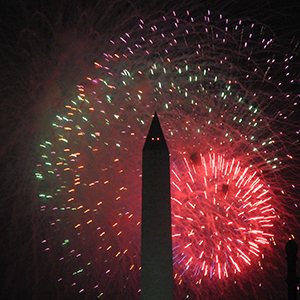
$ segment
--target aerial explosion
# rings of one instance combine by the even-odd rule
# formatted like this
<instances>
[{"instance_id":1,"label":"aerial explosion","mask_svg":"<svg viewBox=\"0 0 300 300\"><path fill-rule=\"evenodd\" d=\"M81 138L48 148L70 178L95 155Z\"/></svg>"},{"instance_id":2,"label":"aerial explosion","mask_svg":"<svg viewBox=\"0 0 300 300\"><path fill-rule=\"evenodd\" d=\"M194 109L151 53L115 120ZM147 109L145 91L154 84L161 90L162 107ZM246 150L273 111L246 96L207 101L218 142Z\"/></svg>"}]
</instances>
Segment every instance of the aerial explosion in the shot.
<instances>
[{"instance_id":1,"label":"aerial explosion","mask_svg":"<svg viewBox=\"0 0 300 300\"><path fill-rule=\"evenodd\" d=\"M49 282L49 290L57 299L71 297L77 299L138 299L140 290L141 151L153 112L157 111L169 146L171 166L173 247L174 274L176 299L226 298L245 299L266 299L285 292L285 284L282 275L285 265L283 250L286 241L297 233L298 227L293 210L297 208L297 200L290 191L294 189L298 170L294 157L299 147L296 140L298 132L294 115L299 101L299 76L296 72L297 42L286 48L278 43L274 34L268 27L251 20L231 20L221 13L206 11L202 16L187 9L158 13L147 17L136 14L127 20L124 32L110 37L93 34L92 50L86 49L87 43L72 43L79 47L77 56L66 50L67 55L60 54L58 75L46 77L48 91L43 91L42 103L35 106L36 120L34 128L37 137L34 143L36 156L29 161L36 161L30 169L35 176L35 192L33 196L36 249L38 286ZM93 67L78 59L81 55L93 61ZM60 89L61 96L56 95L52 87ZM74 75L78 67L82 77ZM279 291L272 288L276 281ZM75 79L81 81L70 87Z\"/></svg>"}]
</instances>

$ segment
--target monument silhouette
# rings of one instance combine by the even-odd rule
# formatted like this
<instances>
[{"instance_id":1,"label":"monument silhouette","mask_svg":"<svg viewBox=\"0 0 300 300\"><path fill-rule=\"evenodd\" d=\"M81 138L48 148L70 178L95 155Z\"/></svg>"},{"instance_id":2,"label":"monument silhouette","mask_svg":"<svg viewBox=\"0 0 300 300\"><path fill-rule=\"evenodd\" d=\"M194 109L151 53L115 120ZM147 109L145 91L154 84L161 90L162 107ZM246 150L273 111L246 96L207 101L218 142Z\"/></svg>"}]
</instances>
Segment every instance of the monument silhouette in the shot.
<instances>
[{"instance_id":1,"label":"monument silhouette","mask_svg":"<svg viewBox=\"0 0 300 300\"><path fill-rule=\"evenodd\" d=\"M141 300L173 300L173 277L172 254L171 219L170 186L170 175L169 152L159 121L157 114L155 113L143 148L142 177L142 234L141 257Z\"/></svg>"}]
</instances>

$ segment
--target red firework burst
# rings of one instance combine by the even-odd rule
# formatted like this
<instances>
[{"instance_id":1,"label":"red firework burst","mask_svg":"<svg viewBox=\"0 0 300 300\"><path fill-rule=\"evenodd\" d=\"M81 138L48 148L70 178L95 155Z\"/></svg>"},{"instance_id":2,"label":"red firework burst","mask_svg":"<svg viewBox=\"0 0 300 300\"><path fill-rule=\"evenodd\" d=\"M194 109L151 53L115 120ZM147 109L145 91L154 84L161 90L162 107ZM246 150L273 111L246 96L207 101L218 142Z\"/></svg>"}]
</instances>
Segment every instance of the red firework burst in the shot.
<instances>
[{"instance_id":1,"label":"red firework burst","mask_svg":"<svg viewBox=\"0 0 300 300\"><path fill-rule=\"evenodd\" d=\"M258 176L257 172L251 168L242 166L242 163L234 158L227 160L224 155L211 153L205 156L193 153L190 158L183 154L173 164L172 170L173 236L174 264L178 265L176 271L180 280L189 268L196 284L205 276L222 278L227 277L232 273L241 272L247 265L251 265L254 261L260 263L259 258L262 254L261 248L270 243L274 236L272 232L274 219L278 218L272 205L272 197L268 189Z\"/></svg>"}]
</instances>

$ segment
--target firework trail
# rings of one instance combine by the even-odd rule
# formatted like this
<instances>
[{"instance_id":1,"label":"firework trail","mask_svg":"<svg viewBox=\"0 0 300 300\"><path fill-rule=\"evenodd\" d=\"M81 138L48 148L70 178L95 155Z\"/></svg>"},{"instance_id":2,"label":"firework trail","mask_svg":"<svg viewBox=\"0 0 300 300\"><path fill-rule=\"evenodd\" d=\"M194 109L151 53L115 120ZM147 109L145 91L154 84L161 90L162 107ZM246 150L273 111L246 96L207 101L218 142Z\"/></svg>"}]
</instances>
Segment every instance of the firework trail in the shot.
<instances>
[{"instance_id":1,"label":"firework trail","mask_svg":"<svg viewBox=\"0 0 300 300\"><path fill-rule=\"evenodd\" d=\"M173 230L173 255L176 298L206 298L265 299L285 294L285 284L282 275L285 265L283 250L286 241L297 234L297 201L293 193L298 167L294 158L298 149L295 111L299 98L299 80L297 72L297 42L292 42L288 49L278 43L272 30L256 21L235 19L231 20L221 13L182 9L153 13L147 17L130 8L131 14L116 28L106 25L107 34L102 37L100 29L112 14L108 12L97 22L93 21L95 14L81 13L78 23L60 35L59 29L66 27L64 19L53 29L44 14L39 14L32 19L43 25L43 32L49 32L52 50L45 50L49 63L38 53L43 65L49 67L49 73L35 67L36 76L29 83L32 95L40 100L31 110L35 118L31 127L36 136L28 168L36 175L31 184L35 189L31 208L33 227L35 294L45 284L45 291L57 299L75 298L82 299L138 299L140 265L141 151L153 112L158 111L171 154ZM33 32L27 30L21 35L24 39ZM97 24L98 30L92 28L91 24ZM43 77L43 85L36 82ZM274 281L280 290L274 290Z\"/></svg>"}]
</instances>

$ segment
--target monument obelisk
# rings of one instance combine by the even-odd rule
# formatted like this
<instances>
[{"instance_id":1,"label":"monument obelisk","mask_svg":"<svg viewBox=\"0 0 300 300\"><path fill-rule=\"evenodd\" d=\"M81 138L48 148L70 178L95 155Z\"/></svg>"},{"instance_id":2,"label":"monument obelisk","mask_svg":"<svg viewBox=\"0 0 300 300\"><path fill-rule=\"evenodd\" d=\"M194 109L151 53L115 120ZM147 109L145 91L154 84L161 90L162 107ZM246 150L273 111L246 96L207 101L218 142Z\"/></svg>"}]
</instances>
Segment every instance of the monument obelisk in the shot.
<instances>
[{"instance_id":1,"label":"monument obelisk","mask_svg":"<svg viewBox=\"0 0 300 300\"><path fill-rule=\"evenodd\" d=\"M157 114L155 112L143 149L142 182L142 234L141 257L141 300L173 300L173 277L172 254L171 219L170 186L170 174L169 153L166 141L161 128Z\"/></svg>"}]
</instances>

